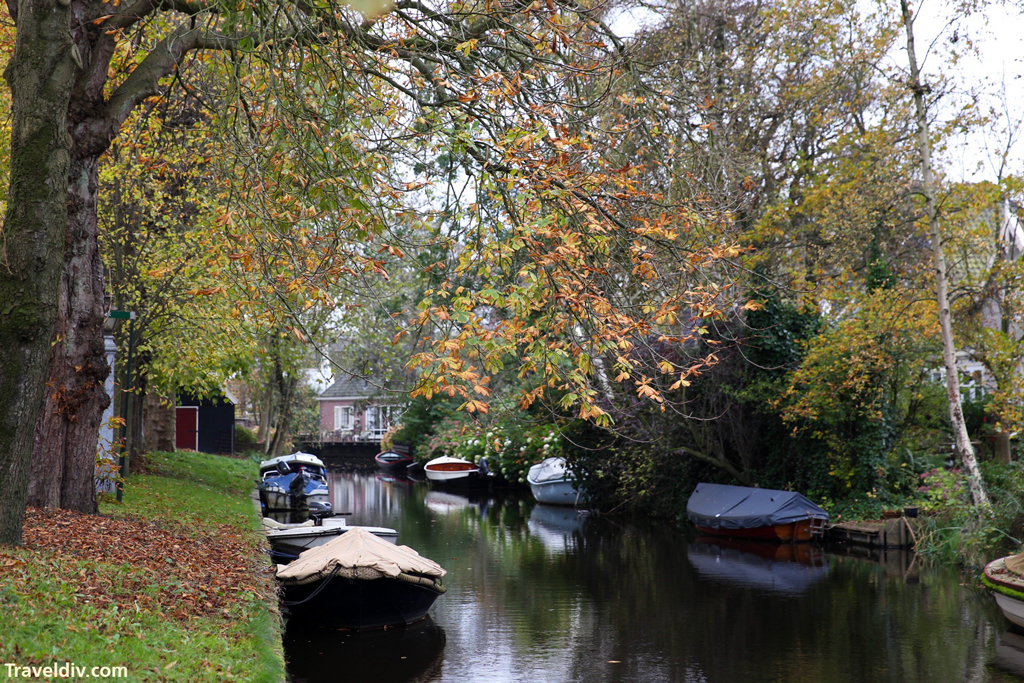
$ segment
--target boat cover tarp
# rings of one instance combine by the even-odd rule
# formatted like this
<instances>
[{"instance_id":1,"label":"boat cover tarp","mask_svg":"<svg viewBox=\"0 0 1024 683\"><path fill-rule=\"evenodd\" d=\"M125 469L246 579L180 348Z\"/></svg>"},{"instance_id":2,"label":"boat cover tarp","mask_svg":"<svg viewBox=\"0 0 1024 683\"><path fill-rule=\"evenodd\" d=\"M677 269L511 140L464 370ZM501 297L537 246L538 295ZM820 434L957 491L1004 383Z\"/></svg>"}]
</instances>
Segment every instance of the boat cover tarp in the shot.
<instances>
[{"instance_id":1,"label":"boat cover tarp","mask_svg":"<svg viewBox=\"0 0 1024 683\"><path fill-rule=\"evenodd\" d=\"M296 560L287 566L278 565L276 577L283 583L293 585L311 583L336 573L346 574L338 570L369 569L391 578L397 577L401 574L416 574L440 578L447 572L433 561L421 556L412 548L388 543L366 530L356 527L323 545L302 552Z\"/></svg>"},{"instance_id":2,"label":"boat cover tarp","mask_svg":"<svg viewBox=\"0 0 1024 683\"><path fill-rule=\"evenodd\" d=\"M1004 567L1009 571L1018 576L1024 576L1024 553L1020 553L1018 554L1004 558Z\"/></svg>"},{"instance_id":3,"label":"boat cover tarp","mask_svg":"<svg viewBox=\"0 0 1024 683\"><path fill-rule=\"evenodd\" d=\"M551 457L545 459L541 462L530 467L528 473L527 479L530 484L538 484L564 480L567 476L565 459L560 457Z\"/></svg>"},{"instance_id":4,"label":"boat cover tarp","mask_svg":"<svg viewBox=\"0 0 1024 683\"><path fill-rule=\"evenodd\" d=\"M289 524L282 523L270 518L264 517L262 520L262 524L264 531L273 531L287 529L311 527L315 525L315 521L311 519L301 523Z\"/></svg>"},{"instance_id":5,"label":"boat cover tarp","mask_svg":"<svg viewBox=\"0 0 1024 683\"><path fill-rule=\"evenodd\" d=\"M687 516L697 526L714 529L748 529L785 524L815 518L829 520L829 513L799 493L784 491L705 483L699 483L687 503Z\"/></svg>"}]
</instances>

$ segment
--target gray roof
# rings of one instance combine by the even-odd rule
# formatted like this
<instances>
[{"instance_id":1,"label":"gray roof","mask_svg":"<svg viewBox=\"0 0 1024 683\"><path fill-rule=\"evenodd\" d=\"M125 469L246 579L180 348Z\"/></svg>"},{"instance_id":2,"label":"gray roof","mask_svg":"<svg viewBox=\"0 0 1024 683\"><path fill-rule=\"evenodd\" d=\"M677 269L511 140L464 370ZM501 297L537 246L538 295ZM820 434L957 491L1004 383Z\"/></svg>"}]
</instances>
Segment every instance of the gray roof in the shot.
<instances>
[{"instance_id":1,"label":"gray roof","mask_svg":"<svg viewBox=\"0 0 1024 683\"><path fill-rule=\"evenodd\" d=\"M347 375L338 378L318 396L321 400L328 399L353 398L368 398L376 395L382 390L375 384L371 384L361 377Z\"/></svg>"}]
</instances>

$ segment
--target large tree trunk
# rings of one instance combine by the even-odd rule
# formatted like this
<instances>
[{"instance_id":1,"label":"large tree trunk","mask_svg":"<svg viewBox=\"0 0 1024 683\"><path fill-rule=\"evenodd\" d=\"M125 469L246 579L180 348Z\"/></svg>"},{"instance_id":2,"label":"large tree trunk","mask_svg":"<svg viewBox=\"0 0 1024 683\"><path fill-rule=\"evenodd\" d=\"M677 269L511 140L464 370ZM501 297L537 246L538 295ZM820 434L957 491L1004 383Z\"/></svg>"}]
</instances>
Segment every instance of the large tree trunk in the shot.
<instances>
[{"instance_id":1,"label":"large tree trunk","mask_svg":"<svg viewBox=\"0 0 1024 683\"><path fill-rule=\"evenodd\" d=\"M8 0L8 7L18 29L14 54L4 74L12 92L11 174L7 208L0 246L0 446L0 544L20 544L36 420L42 407L57 311L68 210L67 193L71 142L66 123L71 90L77 72L71 39L71 10L56 0Z\"/></svg>"},{"instance_id":2,"label":"large tree trunk","mask_svg":"<svg viewBox=\"0 0 1024 683\"><path fill-rule=\"evenodd\" d=\"M937 301L946 378L948 407L954 435L955 449L968 474L969 484L974 504L980 507L989 507L989 502L982 477L966 427L962 409L956 354L956 346L952 330L951 315L948 292L947 272L935 192L926 106L924 100L926 91L921 82L915 49L912 14L906 0L901 0L902 17L906 33L908 57L918 133L918 146L922 176L922 191L925 197L925 208L932 246L935 275L935 289Z\"/></svg>"},{"instance_id":3,"label":"large tree trunk","mask_svg":"<svg viewBox=\"0 0 1024 683\"><path fill-rule=\"evenodd\" d=\"M109 372L103 341L103 271L99 251L96 203L98 194L98 158L73 158L68 182L69 212L54 353L51 361L45 409L38 417L30 487L30 505L55 506L90 513L97 511L94 478L98 435L104 410L110 402L103 385Z\"/></svg>"},{"instance_id":4,"label":"large tree trunk","mask_svg":"<svg viewBox=\"0 0 1024 683\"><path fill-rule=\"evenodd\" d=\"M143 402L143 448L147 451L175 451L175 435L176 417L174 396L162 396L153 391L146 391Z\"/></svg>"}]
</instances>

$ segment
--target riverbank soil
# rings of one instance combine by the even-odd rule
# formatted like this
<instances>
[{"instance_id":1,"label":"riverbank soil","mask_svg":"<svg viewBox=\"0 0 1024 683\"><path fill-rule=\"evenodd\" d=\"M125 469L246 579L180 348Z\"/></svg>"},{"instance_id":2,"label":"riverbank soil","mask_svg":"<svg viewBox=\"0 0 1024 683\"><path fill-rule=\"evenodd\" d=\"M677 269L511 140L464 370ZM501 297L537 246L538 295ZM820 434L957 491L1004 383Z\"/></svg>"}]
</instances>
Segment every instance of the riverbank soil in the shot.
<instances>
[{"instance_id":1,"label":"riverbank soil","mask_svg":"<svg viewBox=\"0 0 1024 683\"><path fill-rule=\"evenodd\" d=\"M144 474L134 475L127 481L124 504L102 501L100 517L54 509L30 509L26 516L23 548L0 547L0 676L40 680L59 678L58 666L103 680L276 682L284 679L281 627L273 578L262 551L265 543L250 493L257 474L255 462L203 454L179 452L147 455ZM54 667L48 674L40 669Z\"/></svg>"}]
</instances>

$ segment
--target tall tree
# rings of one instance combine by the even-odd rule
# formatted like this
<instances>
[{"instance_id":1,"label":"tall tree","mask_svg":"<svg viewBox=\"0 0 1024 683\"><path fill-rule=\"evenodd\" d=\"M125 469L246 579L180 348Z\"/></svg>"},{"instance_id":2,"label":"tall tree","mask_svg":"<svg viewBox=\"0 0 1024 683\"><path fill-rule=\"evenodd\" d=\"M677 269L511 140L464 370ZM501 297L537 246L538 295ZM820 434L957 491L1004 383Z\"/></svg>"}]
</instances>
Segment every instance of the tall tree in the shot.
<instances>
[{"instance_id":1,"label":"tall tree","mask_svg":"<svg viewBox=\"0 0 1024 683\"><path fill-rule=\"evenodd\" d=\"M502 125L510 106L525 113L515 124L549 149L554 149L528 114L533 99L554 107L567 90L552 90L550 80L534 83L516 74L539 64L569 79L594 67L615 41L575 3L559 1L542 10L527 2L462 4L430 8L416 2L398 1L383 18L364 18L342 4L272 1L242 5L212 1L155 3L144 0L114 5L96 0L12 0L7 4L18 33L14 56L5 73L13 96L11 187L4 229L7 267L0 271L0 290L6 307L1 325L0 389L5 399L0 435L0 486L6 493L0 516L0 543L18 543L34 423L42 404L52 340L57 340L50 377L53 391L61 392L65 437L55 437L65 459L90 462L103 404L102 380L106 372L102 346L103 288L97 238L98 175L100 159L131 112L146 99L161 93L192 55L220 52L243 78L250 67L277 71L279 84L314 72L325 76L316 86L327 92L354 73L402 95L424 110L464 112L452 117L467 123L478 118L474 107L502 132L490 144L472 140L465 126L445 131L455 146L489 173L510 174L522 157L503 159L495 146L510 131ZM238 108L241 118L258 111L267 95L263 90ZM372 198L375 188L357 188Z\"/></svg>"},{"instance_id":2,"label":"tall tree","mask_svg":"<svg viewBox=\"0 0 1024 683\"><path fill-rule=\"evenodd\" d=\"M957 455L967 471L973 501L976 506L988 508L989 502L983 480L967 430L962 407L956 356L957 350L953 332L946 261L943 245L943 235L937 202L926 97L929 90L922 80L915 45L914 16L906 0L900 0L901 15L905 33L910 78L908 84L913 97L921 178L921 191L924 201L924 218L928 227L934 266L934 281L942 344L948 407L954 435L954 444Z\"/></svg>"}]
</instances>

